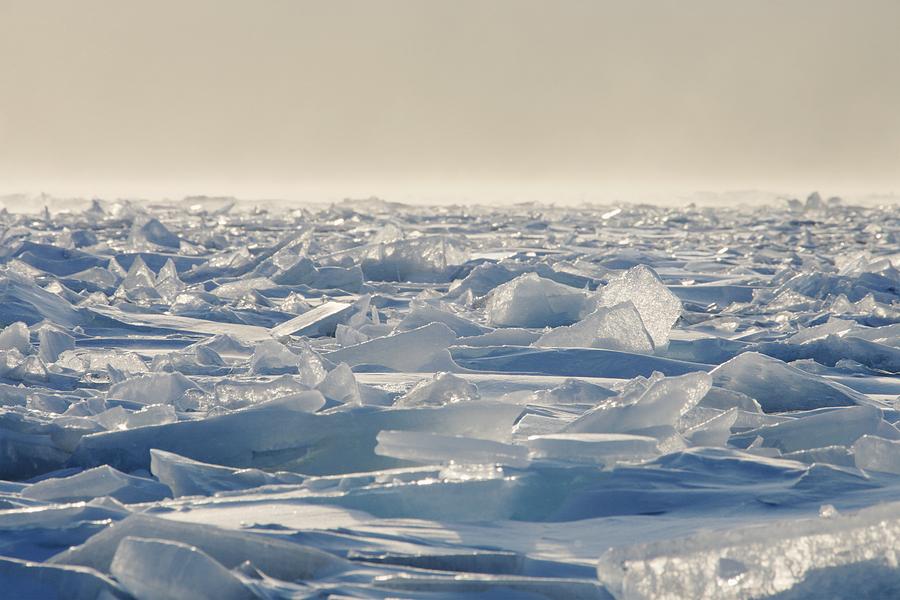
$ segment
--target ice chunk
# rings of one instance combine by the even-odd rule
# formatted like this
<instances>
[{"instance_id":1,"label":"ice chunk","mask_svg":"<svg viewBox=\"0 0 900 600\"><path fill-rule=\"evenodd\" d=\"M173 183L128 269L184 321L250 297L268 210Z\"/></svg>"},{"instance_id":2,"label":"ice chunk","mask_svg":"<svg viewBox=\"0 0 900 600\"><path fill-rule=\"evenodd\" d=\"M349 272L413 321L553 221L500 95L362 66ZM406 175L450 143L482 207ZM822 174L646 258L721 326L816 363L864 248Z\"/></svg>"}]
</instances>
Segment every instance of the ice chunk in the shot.
<instances>
[{"instance_id":1,"label":"ice chunk","mask_svg":"<svg viewBox=\"0 0 900 600\"><path fill-rule=\"evenodd\" d=\"M411 305L411 310L404 317L396 327L396 331L408 331L436 322L446 324L458 337L482 335L490 330L470 320L421 302L414 301Z\"/></svg>"},{"instance_id":2,"label":"ice chunk","mask_svg":"<svg viewBox=\"0 0 900 600\"><path fill-rule=\"evenodd\" d=\"M125 599L128 595L113 581L95 570L83 567L64 566L25 561L7 557L0 557L0 584L4 597L12 599L59 600L104 600Z\"/></svg>"},{"instance_id":3,"label":"ice chunk","mask_svg":"<svg viewBox=\"0 0 900 600\"><path fill-rule=\"evenodd\" d=\"M126 400L146 404L171 404L179 400L190 390L198 389L196 384L180 373L152 373L131 378L111 386L108 395L110 399Z\"/></svg>"},{"instance_id":4,"label":"ice chunk","mask_svg":"<svg viewBox=\"0 0 900 600\"><path fill-rule=\"evenodd\" d=\"M320 305L274 327L269 331L274 338L279 338L292 335L312 337L333 335L337 326L346 322L354 312L354 304L336 301L329 301Z\"/></svg>"},{"instance_id":5,"label":"ice chunk","mask_svg":"<svg viewBox=\"0 0 900 600\"><path fill-rule=\"evenodd\" d=\"M274 340L267 340L258 344L250 361L250 372L256 374L275 374L296 373L299 369L301 358L284 345Z\"/></svg>"},{"instance_id":6,"label":"ice chunk","mask_svg":"<svg viewBox=\"0 0 900 600\"><path fill-rule=\"evenodd\" d=\"M541 390L534 394L535 402L548 405L561 404L585 404L594 405L617 394L611 390L579 379L567 378L561 385L548 390Z\"/></svg>"},{"instance_id":7,"label":"ice chunk","mask_svg":"<svg viewBox=\"0 0 900 600\"><path fill-rule=\"evenodd\" d=\"M532 436L528 438L527 445L530 449L532 458L540 458L570 462L609 465L624 461L629 462L641 462L659 455L658 440L653 437L636 435L609 433L559 433Z\"/></svg>"},{"instance_id":8,"label":"ice chunk","mask_svg":"<svg viewBox=\"0 0 900 600\"><path fill-rule=\"evenodd\" d=\"M229 600L250 599L255 597L235 575L199 549L181 543L147 538L126 537L121 540L111 563L110 571L129 593L138 598L156 598L170 600L188 600L192 599Z\"/></svg>"},{"instance_id":9,"label":"ice chunk","mask_svg":"<svg viewBox=\"0 0 900 600\"><path fill-rule=\"evenodd\" d=\"M707 373L697 372L681 376L658 379L639 395L626 393L616 398L611 398L577 419L565 428L566 433L628 433L656 427L672 426L678 418L696 405L711 388L711 378Z\"/></svg>"},{"instance_id":10,"label":"ice chunk","mask_svg":"<svg viewBox=\"0 0 900 600\"><path fill-rule=\"evenodd\" d=\"M3 307L3 311L0 317L0 324L8 325L17 321L22 321L29 325L33 325L41 321L46 320L62 326L77 326L83 321L82 315L66 300L37 286L32 280L8 270L0 278L0 303Z\"/></svg>"},{"instance_id":11,"label":"ice chunk","mask_svg":"<svg viewBox=\"0 0 900 600\"><path fill-rule=\"evenodd\" d=\"M50 364L56 361L63 352L75 349L75 342L74 337L63 331L51 326L43 326L38 329L39 351L39 356L45 364Z\"/></svg>"},{"instance_id":12,"label":"ice chunk","mask_svg":"<svg viewBox=\"0 0 900 600\"><path fill-rule=\"evenodd\" d=\"M447 372L435 373L431 380L422 380L408 392L396 400L394 405L399 407L438 406L460 402L465 402L479 399L479 394L476 386L462 378Z\"/></svg>"},{"instance_id":13,"label":"ice chunk","mask_svg":"<svg viewBox=\"0 0 900 600\"><path fill-rule=\"evenodd\" d=\"M230 410L242 408L281 397L306 391L309 387L289 375L285 375L268 381L223 381L217 384L214 389L215 401L217 405Z\"/></svg>"},{"instance_id":14,"label":"ice chunk","mask_svg":"<svg viewBox=\"0 0 900 600\"><path fill-rule=\"evenodd\" d=\"M446 350L456 338L454 332L443 323L433 323L420 328L375 339L329 353L324 356L334 363L345 362L352 367L360 365L376 365L399 371L419 372L426 370L436 370L429 367L443 363L446 366L450 359Z\"/></svg>"},{"instance_id":15,"label":"ice chunk","mask_svg":"<svg viewBox=\"0 0 900 600\"><path fill-rule=\"evenodd\" d=\"M781 361L755 352L745 352L715 368L711 373L716 386L743 393L757 400L765 412L780 412L796 410L809 410L824 407L848 406L870 403L866 397L844 386L821 377L804 372Z\"/></svg>"},{"instance_id":16,"label":"ice chunk","mask_svg":"<svg viewBox=\"0 0 900 600\"><path fill-rule=\"evenodd\" d=\"M722 531L701 532L690 537L615 548L601 556L597 568L598 577L617 598L652 599L678 599L685 598L722 600L778 596L802 598L832 597L837 598L882 598L894 595L898 588L896 542L900 534L900 505L893 503L864 509L853 515L783 521Z\"/></svg>"},{"instance_id":17,"label":"ice chunk","mask_svg":"<svg viewBox=\"0 0 900 600\"><path fill-rule=\"evenodd\" d=\"M588 305L586 294L580 290L545 279L533 273L527 273L497 287L490 294L485 308L490 324L502 327L553 327L575 323L585 313Z\"/></svg>"},{"instance_id":18,"label":"ice chunk","mask_svg":"<svg viewBox=\"0 0 900 600\"><path fill-rule=\"evenodd\" d=\"M125 420L125 427L129 429L177 422L176 410L172 405L162 404L146 405L139 410L129 414Z\"/></svg>"},{"instance_id":19,"label":"ice chunk","mask_svg":"<svg viewBox=\"0 0 900 600\"><path fill-rule=\"evenodd\" d=\"M323 381L318 385L317 389L327 398L343 404L362 404L362 398L359 385L350 367L345 363L341 363L328 373Z\"/></svg>"},{"instance_id":20,"label":"ice chunk","mask_svg":"<svg viewBox=\"0 0 900 600\"><path fill-rule=\"evenodd\" d=\"M669 333L682 313L682 302L662 282L654 270L647 265L637 265L609 281L608 285L601 289L597 295L599 305L609 307L630 301L639 313L645 327L655 347L663 347L668 343Z\"/></svg>"},{"instance_id":21,"label":"ice chunk","mask_svg":"<svg viewBox=\"0 0 900 600\"><path fill-rule=\"evenodd\" d=\"M790 452L834 445L849 446L863 435L876 433L882 421L882 412L873 406L854 406L845 408L834 409L780 423L764 426L732 437L732 443L736 444L741 440L746 444L758 438L762 438L764 446L777 448L783 452Z\"/></svg>"},{"instance_id":22,"label":"ice chunk","mask_svg":"<svg viewBox=\"0 0 900 600\"><path fill-rule=\"evenodd\" d=\"M360 265L367 279L378 281L395 281L446 282L451 280L460 265L469 260L464 239L446 236L423 236L417 238L398 240L392 242L373 245L366 250Z\"/></svg>"},{"instance_id":23,"label":"ice chunk","mask_svg":"<svg viewBox=\"0 0 900 600\"><path fill-rule=\"evenodd\" d=\"M128 475L108 466L100 466L68 477L45 479L26 488L22 493L23 497L52 502L73 502L91 499L102 496L108 496L125 503L151 502L172 496L168 487L156 481Z\"/></svg>"},{"instance_id":24,"label":"ice chunk","mask_svg":"<svg viewBox=\"0 0 900 600\"><path fill-rule=\"evenodd\" d=\"M140 250L151 250L157 247L170 248L177 250L180 246L180 241L178 237L172 233L158 220L154 218L137 218L134 223L131 230L128 241L131 247Z\"/></svg>"},{"instance_id":25,"label":"ice chunk","mask_svg":"<svg viewBox=\"0 0 900 600\"><path fill-rule=\"evenodd\" d=\"M8 350L15 349L24 355L30 354L32 347L30 343L30 333L26 324L22 322L16 322L9 325L0 332L0 350Z\"/></svg>"},{"instance_id":26,"label":"ice chunk","mask_svg":"<svg viewBox=\"0 0 900 600\"><path fill-rule=\"evenodd\" d=\"M639 353L652 353L654 346L639 314L632 303L628 301L611 307L600 307L582 320L572 325L558 327L542 335L533 345L541 347L574 347L601 348Z\"/></svg>"},{"instance_id":27,"label":"ice chunk","mask_svg":"<svg viewBox=\"0 0 900 600\"><path fill-rule=\"evenodd\" d=\"M889 440L872 435L863 435L853 444L852 449L856 466L864 470L884 472L900 475L900 440Z\"/></svg>"},{"instance_id":28,"label":"ice chunk","mask_svg":"<svg viewBox=\"0 0 900 600\"><path fill-rule=\"evenodd\" d=\"M739 409L734 407L726 411L692 427L683 433L690 445L697 446L725 446L731 435L731 429L735 423L739 415Z\"/></svg>"},{"instance_id":29,"label":"ice chunk","mask_svg":"<svg viewBox=\"0 0 900 600\"><path fill-rule=\"evenodd\" d=\"M289 470L309 474L346 473L392 467L395 463L374 454L375 438L380 430L400 430L421 431L507 441L514 422L523 409L514 405L482 401L450 404L439 408L383 409L360 407L338 412L313 414L285 409L247 410L196 421L182 421L157 427L99 433L82 437L77 450L71 459L72 464L83 466L110 465L124 471L149 468L150 448L158 448L197 460L226 466Z\"/></svg>"},{"instance_id":30,"label":"ice chunk","mask_svg":"<svg viewBox=\"0 0 900 600\"><path fill-rule=\"evenodd\" d=\"M49 562L56 564L88 566L102 572L108 572L120 542L127 537L151 538L177 542L198 548L227 568L234 568L248 560L269 576L289 581L312 579L333 574L345 568L343 560L319 550L296 543L272 537L217 528L212 526L173 521L137 513L109 527L90 538L83 545L74 547L53 557Z\"/></svg>"},{"instance_id":31,"label":"ice chunk","mask_svg":"<svg viewBox=\"0 0 900 600\"><path fill-rule=\"evenodd\" d=\"M257 469L239 469L204 463L161 450L150 449L150 471L162 483L168 486L176 497L194 495L211 495L220 491L247 489L273 484L303 483L304 477L291 473L282 472L270 473Z\"/></svg>"},{"instance_id":32,"label":"ice chunk","mask_svg":"<svg viewBox=\"0 0 900 600\"><path fill-rule=\"evenodd\" d=\"M524 469L528 464L528 452L525 447L487 440L458 436L450 436L425 432L391 431L386 430L380 432L377 437L378 444L375 449L376 454L425 464L448 463L500 464Z\"/></svg>"}]
</instances>

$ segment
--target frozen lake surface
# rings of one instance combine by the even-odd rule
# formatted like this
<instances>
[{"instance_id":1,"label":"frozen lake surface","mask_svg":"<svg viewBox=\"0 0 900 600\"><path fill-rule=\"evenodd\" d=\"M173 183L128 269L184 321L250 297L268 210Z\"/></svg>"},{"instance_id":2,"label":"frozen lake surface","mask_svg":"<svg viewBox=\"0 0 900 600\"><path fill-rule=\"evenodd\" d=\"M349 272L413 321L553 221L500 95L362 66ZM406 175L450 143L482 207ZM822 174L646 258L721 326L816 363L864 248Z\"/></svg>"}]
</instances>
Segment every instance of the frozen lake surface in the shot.
<instances>
[{"instance_id":1,"label":"frozen lake surface","mask_svg":"<svg viewBox=\"0 0 900 600\"><path fill-rule=\"evenodd\" d=\"M0 588L9 598L808 598L900 596L900 218L896 206L856 208L817 196L760 208L568 207L408 207L370 199L320 207L260 209L210 197L159 205L103 201L32 215L0 214Z\"/></svg>"}]
</instances>

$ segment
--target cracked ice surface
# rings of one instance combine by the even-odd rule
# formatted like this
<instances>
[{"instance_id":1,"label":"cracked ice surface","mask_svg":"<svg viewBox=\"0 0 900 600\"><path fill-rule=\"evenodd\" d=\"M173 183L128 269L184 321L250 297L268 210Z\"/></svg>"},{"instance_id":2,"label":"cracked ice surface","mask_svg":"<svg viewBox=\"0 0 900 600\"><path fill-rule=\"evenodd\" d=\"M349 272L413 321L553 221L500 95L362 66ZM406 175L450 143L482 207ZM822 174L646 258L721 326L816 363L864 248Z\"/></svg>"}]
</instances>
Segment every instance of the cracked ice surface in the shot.
<instances>
[{"instance_id":1,"label":"cracked ice surface","mask_svg":"<svg viewBox=\"0 0 900 600\"><path fill-rule=\"evenodd\" d=\"M373 200L305 207L259 206L214 197L151 205L125 201L74 202L40 215L0 215L0 588L11 597L66 598L456 598L880 598L900 595L900 405L900 222L897 207L853 207L815 197L762 208L551 207L545 206L416 208Z\"/></svg>"}]
</instances>

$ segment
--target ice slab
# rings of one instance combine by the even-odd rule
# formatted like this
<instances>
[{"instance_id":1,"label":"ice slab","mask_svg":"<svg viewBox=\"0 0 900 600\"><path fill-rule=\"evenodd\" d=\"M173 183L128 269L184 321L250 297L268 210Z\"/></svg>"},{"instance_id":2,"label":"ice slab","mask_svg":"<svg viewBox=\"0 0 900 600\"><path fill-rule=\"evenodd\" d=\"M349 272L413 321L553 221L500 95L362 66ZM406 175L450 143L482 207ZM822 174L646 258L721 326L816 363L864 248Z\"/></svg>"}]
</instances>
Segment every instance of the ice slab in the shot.
<instances>
[{"instance_id":1,"label":"ice slab","mask_svg":"<svg viewBox=\"0 0 900 600\"><path fill-rule=\"evenodd\" d=\"M572 347L601 348L639 353L652 353L654 344L645 328L640 315L630 301L629 301L612 307L601 307L574 325L558 327L542 335L533 345L540 347Z\"/></svg>"},{"instance_id":2,"label":"ice slab","mask_svg":"<svg viewBox=\"0 0 900 600\"><path fill-rule=\"evenodd\" d=\"M290 473L270 473L257 469L237 469L195 461L170 452L157 449L150 449L150 471L163 484L170 488L174 496L211 495L217 492L253 488L271 484L302 483L304 477Z\"/></svg>"},{"instance_id":3,"label":"ice slab","mask_svg":"<svg viewBox=\"0 0 900 600\"><path fill-rule=\"evenodd\" d=\"M120 542L111 563L110 572L128 592L137 598L156 598L170 600L208 599L213 600L249 600L256 597L234 574L199 549L182 543L147 538L125 537Z\"/></svg>"},{"instance_id":4,"label":"ice slab","mask_svg":"<svg viewBox=\"0 0 900 600\"><path fill-rule=\"evenodd\" d=\"M647 436L607 433L561 433L557 434L536 435L528 438L527 443L531 457L579 463L610 465L623 461L638 463L659 455L659 441L655 438Z\"/></svg>"},{"instance_id":5,"label":"ice slab","mask_svg":"<svg viewBox=\"0 0 900 600\"><path fill-rule=\"evenodd\" d=\"M452 463L498 464L521 468L528 466L528 451L525 447L487 440L482 440L460 436L450 436L425 432L391 431L386 430L380 432L377 437L378 444L375 449L376 454L425 464Z\"/></svg>"},{"instance_id":6,"label":"ice slab","mask_svg":"<svg viewBox=\"0 0 900 600\"><path fill-rule=\"evenodd\" d=\"M96 497L108 496L124 503L151 502L172 496L171 491L166 485L156 481L132 476L104 465L68 477L46 479L30 486L21 492L23 497L42 501L64 503L90 500Z\"/></svg>"},{"instance_id":7,"label":"ice slab","mask_svg":"<svg viewBox=\"0 0 900 600\"><path fill-rule=\"evenodd\" d=\"M871 403L866 397L842 385L802 371L777 359L753 352L745 352L714 369L711 373L716 386L745 394L757 401L765 412L780 412L796 410L807 410L832 406L848 406Z\"/></svg>"},{"instance_id":8,"label":"ice slab","mask_svg":"<svg viewBox=\"0 0 900 600\"><path fill-rule=\"evenodd\" d=\"M53 557L49 562L53 564L86 566L102 572L109 572L119 545L125 538L132 537L156 539L179 543L198 548L229 570L248 560L267 575L288 581L314 579L333 574L344 569L344 561L332 555L310 547L264 535L226 530L211 526L173 521L137 513L112 525L83 543Z\"/></svg>"},{"instance_id":9,"label":"ice slab","mask_svg":"<svg viewBox=\"0 0 900 600\"><path fill-rule=\"evenodd\" d=\"M5 557L0 557L0 583L4 596L11 599L70 600L125 599L130 596L117 583L95 570L82 567L51 565Z\"/></svg>"},{"instance_id":10,"label":"ice slab","mask_svg":"<svg viewBox=\"0 0 900 600\"><path fill-rule=\"evenodd\" d=\"M363 365L371 365L385 367L394 370L416 372L427 369L442 359L446 354L446 349L456 340L456 334L448 327L442 323L433 323L420 328L371 340L326 354L326 358L335 363L345 362L352 367Z\"/></svg>"},{"instance_id":11,"label":"ice slab","mask_svg":"<svg viewBox=\"0 0 900 600\"><path fill-rule=\"evenodd\" d=\"M625 394L608 400L581 416L566 427L565 433L626 433L664 426L673 426L679 417L695 406L711 388L711 379L708 373L698 372L676 377L666 377L653 382L647 389L638 395Z\"/></svg>"},{"instance_id":12,"label":"ice slab","mask_svg":"<svg viewBox=\"0 0 900 600\"><path fill-rule=\"evenodd\" d=\"M506 327L552 327L571 324L578 320L584 314L588 304L586 294L580 290L545 279L533 273L526 273L495 288L490 294L486 307L486 312L490 323L495 326Z\"/></svg>"},{"instance_id":13,"label":"ice slab","mask_svg":"<svg viewBox=\"0 0 900 600\"><path fill-rule=\"evenodd\" d=\"M422 380L408 392L395 401L394 406L404 407L441 406L447 404L479 400L479 394L476 386L462 378L447 372L435 373L433 378L429 380Z\"/></svg>"},{"instance_id":14,"label":"ice slab","mask_svg":"<svg viewBox=\"0 0 900 600\"><path fill-rule=\"evenodd\" d=\"M354 311L353 304L339 301L328 301L300 315L282 323L270 329L271 337L278 338L291 335L312 337L323 336L333 336L337 325L347 321Z\"/></svg>"},{"instance_id":15,"label":"ice slab","mask_svg":"<svg viewBox=\"0 0 900 600\"><path fill-rule=\"evenodd\" d=\"M900 589L900 579L895 548L900 531L900 507L896 503L860 510L857 514L781 521L763 525L720 531L702 532L690 537L613 549L600 557L597 570L600 581L606 585L617 599L726 599L776 597L829 597L880 598L892 596Z\"/></svg>"},{"instance_id":16,"label":"ice slab","mask_svg":"<svg viewBox=\"0 0 900 600\"><path fill-rule=\"evenodd\" d=\"M900 476L900 440L889 440L873 435L863 435L853 443L852 450L856 466L865 470L892 473Z\"/></svg>"},{"instance_id":17,"label":"ice slab","mask_svg":"<svg viewBox=\"0 0 900 600\"><path fill-rule=\"evenodd\" d=\"M631 302L641 317L644 326L652 339L654 346L663 347L667 344L670 331L682 313L682 302L664 285L655 271L647 265L638 265L612 279L597 294L600 306L612 307L625 302Z\"/></svg>"}]
</instances>

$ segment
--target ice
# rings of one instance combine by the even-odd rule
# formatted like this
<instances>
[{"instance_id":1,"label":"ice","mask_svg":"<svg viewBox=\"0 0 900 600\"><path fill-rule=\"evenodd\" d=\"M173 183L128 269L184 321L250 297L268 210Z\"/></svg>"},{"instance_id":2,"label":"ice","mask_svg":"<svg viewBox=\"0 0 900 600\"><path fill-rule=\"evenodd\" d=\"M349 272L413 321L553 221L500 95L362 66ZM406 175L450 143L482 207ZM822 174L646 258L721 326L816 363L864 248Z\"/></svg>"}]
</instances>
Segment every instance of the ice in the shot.
<instances>
[{"instance_id":1,"label":"ice","mask_svg":"<svg viewBox=\"0 0 900 600\"><path fill-rule=\"evenodd\" d=\"M115 384L109 387L108 397L121 400L126 400L143 404L172 404L181 399L188 391L197 389L197 385L180 373L153 373L145 375L140 375Z\"/></svg>"},{"instance_id":2,"label":"ice","mask_svg":"<svg viewBox=\"0 0 900 600\"><path fill-rule=\"evenodd\" d=\"M154 218L148 219L136 219L131 230L128 241L132 248L139 250L152 250L160 247L177 250L180 246L180 239L170 231L158 220Z\"/></svg>"},{"instance_id":3,"label":"ice","mask_svg":"<svg viewBox=\"0 0 900 600\"><path fill-rule=\"evenodd\" d=\"M894 552L900 483L900 226L895 205L855 206L819 197L807 203L741 194L692 205L600 204L414 207L371 198L326 204L198 198L175 201L57 201L47 196L7 202L0 225L0 596L73 597L410 597L677 598L710 597L896 597L900 586ZM24 203L50 207L33 216L13 212Z\"/></svg>"},{"instance_id":4,"label":"ice","mask_svg":"<svg viewBox=\"0 0 900 600\"><path fill-rule=\"evenodd\" d=\"M9 325L0 332L0 349L5 350L15 349L24 355L31 353L32 349L30 341L30 333L26 324L22 322L17 322Z\"/></svg>"},{"instance_id":5,"label":"ice","mask_svg":"<svg viewBox=\"0 0 900 600\"><path fill-rule=\"evenodd\" d=\"M771 425L766 425L741 434L735 440L751 441L761 437L764 446L777 448L783 452L790 452L834 445L849 446L862 436L868 434L875 434L883 421L881 410L870 406L856 406L845 408L835 409Z\"/></svg>"},{"instance_id":6,"label":"ice","mask_svg":"<svg viewBox=\"0 0 900 600\"><path fill-rule=\"evenodd\" d=\"M492 441L456 436L450 436L424 432L390 431L379 432L377 438L378 444L375 449L376 454L425 464L446 463L471 463L482 464L491 463L523 468L528 465L528 451L525 447Z\"/></svg>"},{"instance_id":7,"label":"ice","mask_svg":"<svg viewBox=\"0 0 900 600\"><path fill-rule=\"evenodd\" d=\"M288 373L298 373L301 357L282 344L274 340L258 343L250 362L250 369L252 373L257 374L272 375Z\"/></svg>"},{"instance_id":8,"label":"ice","mask_svg":"<svg viewBox=\"0 0 900 600\"><path fill-rule=\"evenodd\" d=\"M318 390L327 398L343 404L356 405L362 403L362 396L359 385L350 367L345 363L341 363L329 372L324 379L318 386Z\"/></svg>"},{"instance_id":9,"label":"ice","mask_svg":"<svg viewBox=\"0 0 900 600\"><path fill-rule=\"evenodd\" d=\"M601 307L574 325L558 327L542 335L533 345L541 347L573 347L602 348L640 353L652 353L654 344L645 328L640 315L632 303L628 301L608 308Z\"/></svg>"},{"instance_id":10,"label":"ice","mask_svg":"<svg viewBox=\"0 0 900 600\"><path fill-rule=\"evenodd\" d=\"M533 273L527 273L497 287L491 292L486 305L486 312L490 323L495 326L504 327L552 327L572 324L583 315L588 305L587 297L584 292L539 276Z\"/></svg>"},{"instance_id":11,"label":"ice","mask_svg":"<svg viewBox=\"0 0 900 600\"><path fill-rule=\"evenodd\" d=\"M597 570L599 578L618 599L669 599L682 598L713 599L779 597L825 597L882 598L892 596L900 587L897 573L898 563L895 548L900 529L897 503L862 510L853 515L784 521L725 531L702 532L691 537L610 550L600 558Z\"/></svg>"},{"instance_id":12,"label":"ice","mask_svg":"<svg viewBox=\"0 0 900 600\"><path fill-rule=\"evenodd\" d=\"M600 306L613 307L622 303L631 302L639 314L654 346L664 347L668 341L670 331L682 313L682 303L662 282L656 272L648 265L638 265L611 279L608 284L597 293Z\"/></svg>"},{"instance_id":13,"label":"ice","mask_svg":"<svg viewBox=\"0 0 900 600\"><path fill-rule=\"evenodd\" d=\"M125 503L146 502L159 500L171 496L171 492L167 486L152 480L131 476L104 465L68 477L46 479L30 486L22 492L23 497L38 500L54 502L73 502L87 500L97 497L108 496Z\"/></svg>"},{"instance_id":14,"label":"ice","mask_svg":"<svg viewBox=\"0 0 900 600\"><path fill-rule=\"evenodd\" d=\"M6 597L21 599L60 600L103 600L124 599L128 597L127 593L112 580L91 569L80 567L49 565L38 562L32 562L0 557L0 584Z\"/></svg>"},{"instance_id":15,"label":"ice","mask_svg":"<svg viewBox=\"0 0 900 600\"><path fill-rule=\"evenodd\" d=\"M892 473L900 476L900 439L889 440L873 435L863 435L853 443L852 450L856 466L865 470Z\"/></svg>"},{"instance_id":16,"label":"ice","mask_svg":"<svg viewBox=\"0 0 900 600\"><path fill-rule=\"evenodd\" d=\"M273 484L302 483L304 477L291 473L270 473L257 469L236 469L195 461L170 452L154 449L150 449L150 471L162 483L168 486L174 496L209 495L222 491L246 489Z\"/></svg>"},{"instance_id":17,"label":"ice","mask_svg":"<svg viewBox=\"0 0 900 600\"><path fill-rule=\"evenodd\" d=\"M753 352L745 352L716 368L711 373L716 386L742 393L756 400L765 412L780 412L796 410L808 410L831 406L847 406L869 402L864 396L839 384L814 375L808 374L777 359Z\"/></svg>"},{"instance_id":18,"label":"ice","mask_svg":"<svg viewBox=\"0 0 900 600\"><path fill-rule=\"evenodd\" d=\"M443 366L450 366L449 356L445 351L456 338L455 333L443 323L433 323L420 328L371 340L326 354L326 358L335 363L345 362L352 367L363 365L376 365L400 371L418 372L424 370L436 370Z\"/></svg>"},{"instance_id":19,"label":"ice","mask_svg":"<svg viewBox=\"0 0 900 600\"><path fill-rule=\"evenodd\" d=\"M198 548L211 558L227 568L232 569L249 560L267 575L288 581L311 579L332 574L344 568L343 562L336 557L316 549L266 536L227 530L210 526L177 522L137 513L113 525L88 540L84 545L76 546L53 557L51 562L58 565L78 565L90 567L102 572L109 572L120 543L128 537L155 539L178 543Z\"/></svg>"},{"instance_id":20,"label":"ice","mask_svg":"<svg viewBox=\"0 0 900 600\"><path fill-rule=\"evenodd\" d=\"M134 537L126 537L121 540L111 563L110 571L128 592L137 598L156 598L170 600L206 599L229 600L250 599L254 596L237 577L216 561L197 548L176 542Z\"/></svg>"},{"instance_id":21,"label":"ice","mask_svg":"<svg viewBox=\"0 0 900 600\"><path fill-rule=\"evenodd\" d=\"M291 335L303 335L311 337L326 335L333 335L336 327L342 324L353 313L353 305L343 302L329 301L294 318L284 322L271 329L271 335L276 338Z\"/></svg>"},{"instance_id":22,"label":"ice","mask_svg":"<svg viewBox=\"0 0 900 600\"><path fill-rule=\"evenodd\" d=\"M50 326L38 327L38 336L39 356L44 363L50 364L56 361L63 352L74 350L75 346L75 341L74 337L65 332Z\"/></svg>"},{"instance_id":23,"label":"ice","mask_svg":"<svg viewBox=\"0 0 900 600\"><path fill-rule=\"evenodd\" d=\"M650 384L645 390L630 394L626 393L615 398L611 398L572 422L565 430L568 433L632 433L658 427L672 426L678 418L696 405L711 388L711 380L708 374L700 372L676 377L661 378Z\"/></svg>"},{"instance_id":24,"label":"ice","mask_svg":"<svg viewBox=\"0 0 900 600\"><path fill-rule=\"evenodd\" d=\"M527 445L531 452L531 457L579 463L585 463L609 466L621 461L637 463L659 455L659 441L655 438L646 436L610 433L561 433L559 434L536 435L528 438Z\"/></svg>"},{"instance_id":25,"label":"ice","mask_svg":"<svg viewBox=\"0 0 900 600\"><path fill-rule=\"evenodd\" d=\"M420 381L415 387L395 401L394 406L403 407L439 406L453 403L475 401L480 397L476 386L462 378L447 372L442 372L434 375L433 379Z\"/></svg>"}]
</instances>

